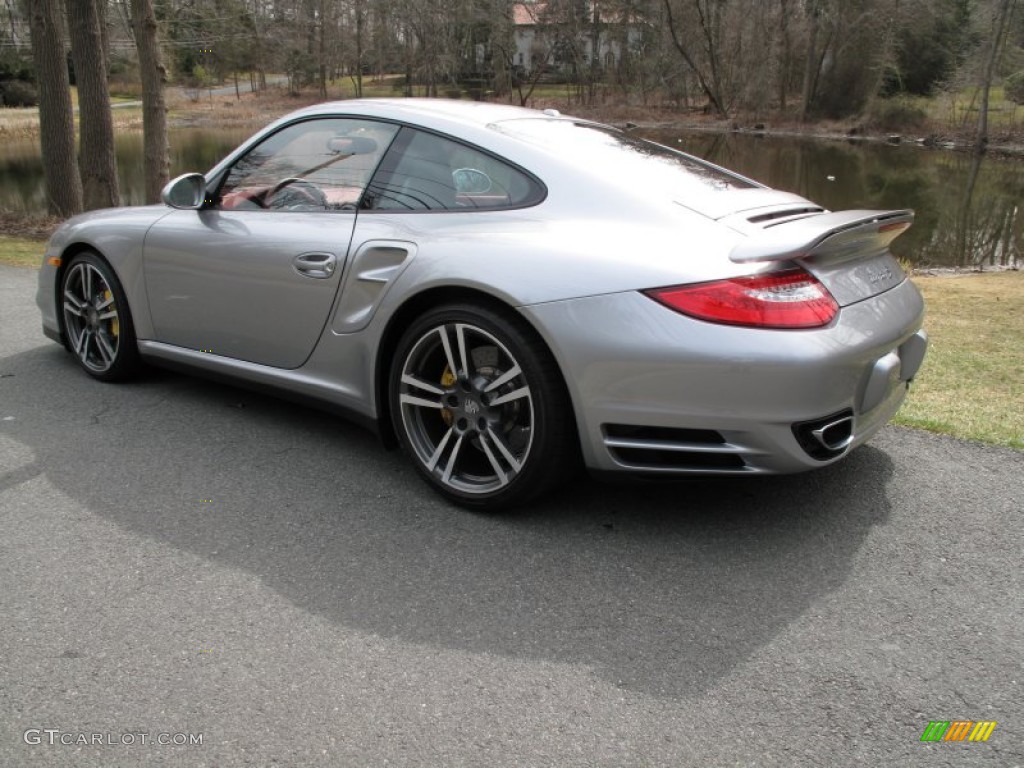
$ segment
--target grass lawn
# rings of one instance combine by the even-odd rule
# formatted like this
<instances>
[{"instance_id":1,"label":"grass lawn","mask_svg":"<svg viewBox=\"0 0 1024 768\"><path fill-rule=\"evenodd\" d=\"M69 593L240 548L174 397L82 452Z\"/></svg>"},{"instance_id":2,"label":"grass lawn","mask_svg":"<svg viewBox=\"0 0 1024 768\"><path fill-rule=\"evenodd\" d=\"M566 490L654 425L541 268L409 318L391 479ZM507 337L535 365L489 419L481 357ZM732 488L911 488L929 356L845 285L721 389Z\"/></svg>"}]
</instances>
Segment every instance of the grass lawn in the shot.
<instances>
[{"instance_id":1,"label":"grass lawn","mask_svg":"<svg viewBox=\"0 0 1024 768\"><path fill-rule=\"evenodd\" d=\"M961 438L977 440L1024 450L1024 272L1003 272L942 277L915 277L915 282L924 294L927 305L926 329L930 337L930 349L908 397L895 422ZM42 260L43 241L0 235L0 264L36 269Z\"/></svg>"},{"instance_id":2,"label":"grass lawn","mask_svg":"<svg viewBox=\"0 0 1024 768\"><path fill-rule=\"evenodd\" d=\"M41 263L44 250L45 242L38 240L29 239L4 235L0 235L0 264L13 266L38 268Z\"/></svg>"},{"instance_id":3,"label":"grass lawn","mask_svg":"<svg viewBox=\"0 0 1024 768\"><path fill-rule=\"evenodd\" d=\"M916 277L915 282L925 296L927 308L925 327L930 337L929 353L895 422L945 434L1024 449L1024 272L1003 272L945 277Z\"/></svg>"},{"instance_id":4,"label":"grass lawn","mask_svg":"<svg viewBox=\"0 0 1024 768\"><path fill-rule=\"evenodd\" d=\"M947 121L954 125L965 124L973 126L978 122L980 103L980 89L966 89L956 93L948 93L930 101L930 110L934 116ZM990 90L989 125L990 131L995 132L1010 130L1018 130L1024 122L1024 105L1018 105L1006 98L1004 90L1001 86L995 86Z\"/></svg>"}]
</instances>

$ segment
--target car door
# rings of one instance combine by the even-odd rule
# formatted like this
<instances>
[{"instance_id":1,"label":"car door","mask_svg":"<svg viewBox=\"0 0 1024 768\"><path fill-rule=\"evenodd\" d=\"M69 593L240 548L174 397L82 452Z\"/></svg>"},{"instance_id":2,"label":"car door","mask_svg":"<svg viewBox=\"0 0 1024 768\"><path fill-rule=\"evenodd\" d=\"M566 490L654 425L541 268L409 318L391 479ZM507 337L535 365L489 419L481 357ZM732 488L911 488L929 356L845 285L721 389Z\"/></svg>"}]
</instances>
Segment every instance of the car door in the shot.
<instances>
[{"instance_id":1,"label":"car door","mask_svg":"<svg viewBox=\"0 0 1024 768\"><path fill-rule=\"evenodd\" d=\"M289 124L249 149L225 172L209 203L200 210L177 210L157 222L148 232L144 246L144 274L156 341L279 368L298 368L310 355L322 331L341 282L360 199L368 181L398 129L392 125L348 118L319 118Z\"/></svg>"}]
</instances>

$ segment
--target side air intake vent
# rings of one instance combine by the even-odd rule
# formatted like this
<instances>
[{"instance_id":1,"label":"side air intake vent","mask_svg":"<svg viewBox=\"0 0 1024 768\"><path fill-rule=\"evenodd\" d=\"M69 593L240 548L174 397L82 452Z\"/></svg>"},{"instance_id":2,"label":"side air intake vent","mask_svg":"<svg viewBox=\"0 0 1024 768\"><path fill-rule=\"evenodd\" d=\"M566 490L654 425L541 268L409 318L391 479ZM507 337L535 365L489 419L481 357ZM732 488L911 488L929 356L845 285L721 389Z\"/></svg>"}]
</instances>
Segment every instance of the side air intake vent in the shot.
<instances>
[{"instance_id":1,"label":"side air intake vent","mask_svg":"<svg viewBox=\"0 0 1024 768\"><path fill-rule=\"evenodd\" d=\"M605 424L603 428L604 442L612 456L620 463L640 469L683 472L690 471L708 472L717 470L735 472L744 470L747 466L741 455L744 449L727 443L723 436L715 430L658 427L615 424Z\"/></svg>"}]
</instances>

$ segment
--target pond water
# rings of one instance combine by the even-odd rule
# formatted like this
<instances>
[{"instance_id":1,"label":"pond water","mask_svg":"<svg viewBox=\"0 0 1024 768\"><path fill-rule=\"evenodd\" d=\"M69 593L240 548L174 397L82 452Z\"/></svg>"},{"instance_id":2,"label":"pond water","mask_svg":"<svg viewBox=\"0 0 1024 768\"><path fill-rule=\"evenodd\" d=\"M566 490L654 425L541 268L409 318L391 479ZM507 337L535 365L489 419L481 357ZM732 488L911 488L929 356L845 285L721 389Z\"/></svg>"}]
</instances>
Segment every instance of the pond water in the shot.
<instances>
[{"instance_id":1,"label":"pond water","mask_svg":"<svg viewBox=\"0 0 1024 768\"><path fill-rule=\"evenodd\" d=\"M647 134L659 142L672 145L779 189L795 192L831 210L912 208L916 213L915 225L893 244L895 254L916 266L967 267L1024 266L1024 159L991 155L979 157L967 153L905 145L759 137L733 134L665 134Z\"/></svg>"},{"instance_id":2,"label":"pond water","mask_svg":"<svg viewBox=\"0 0 1024 768\"><path fill-rule=\"evenodd\" d=\"M0 209L14 211L45 212L47 208L42 163L37 139L21 139L0 144ZM185 128L171 130L168 137L171 150L171 177L190 171L205 171L211 168L229 152L255 131L245 128L221 130ZM144 204L145 194L143 174L143 137L141 131L129 131L116 136L119 183L123 205Z\"/></svg>"},{"instance_id":3,"label":"pond water","mask_svg":"<svg viewBox=\"0 0 1024 768\"><path fill-rule=\"evenodd\" d=\"M917 214L916 225L893 245L898 256L917 266L969 267L1024 266L1024 160L991 156L977 159L963 153L909 146L759 137L742 134L717 134L647 131L645 136L707 159L779 189L795 192L833 210L848 208L913 208ZM34 139L0 145L0 209L44 212L46 207L38 145ZM207 170L251 133L248 129L215 130L190 128L171 130L171 174ZM118 160L123 203L138 204L143 200L141 132L133 132L118 136Z\"/></svg>"}]
</instances>

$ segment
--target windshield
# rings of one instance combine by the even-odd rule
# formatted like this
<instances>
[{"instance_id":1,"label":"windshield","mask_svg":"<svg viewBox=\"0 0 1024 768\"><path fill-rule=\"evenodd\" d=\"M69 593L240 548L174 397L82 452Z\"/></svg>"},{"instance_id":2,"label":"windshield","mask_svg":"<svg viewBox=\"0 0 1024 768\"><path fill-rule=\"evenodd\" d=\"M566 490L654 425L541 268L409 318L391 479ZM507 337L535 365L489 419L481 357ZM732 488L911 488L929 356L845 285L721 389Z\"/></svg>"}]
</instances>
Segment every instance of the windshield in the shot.
<instances>
[{"instance_id":1,"label":"windshield","mask_svg":"<svg viewBox=\"0 0 1024 768\"><path fill-rule=\"evenodd\" d=\"M526 118L502 121L490 126L496 130L547 148L580 168L590 168L608 178L620 179L632 188L642 185L650 191L662 191L674 197L705 193L709 190L725 191L729 190L759 188L756 183L689 155L609 127L563 119Z\"/></svg>"}]
</instances>

